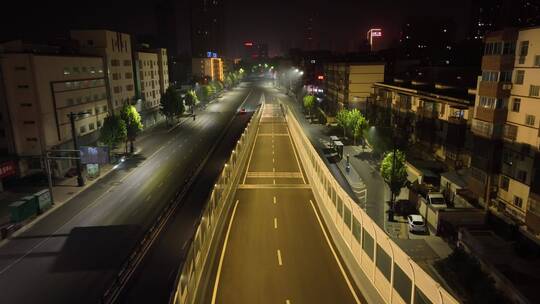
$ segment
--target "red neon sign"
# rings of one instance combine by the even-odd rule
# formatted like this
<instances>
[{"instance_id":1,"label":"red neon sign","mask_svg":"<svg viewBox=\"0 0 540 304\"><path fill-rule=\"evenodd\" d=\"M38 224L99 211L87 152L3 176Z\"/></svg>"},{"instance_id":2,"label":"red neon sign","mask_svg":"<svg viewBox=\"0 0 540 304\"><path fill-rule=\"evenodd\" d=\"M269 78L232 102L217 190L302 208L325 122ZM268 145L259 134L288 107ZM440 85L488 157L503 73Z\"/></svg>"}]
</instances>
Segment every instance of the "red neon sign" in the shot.
<instances>
[{"instance_id":1,"label":"red neon sign","mask_svg":"<svg viewBox=\"0 0 540 304\"><path fill-rule=\"evenodd\" d=\"M317 79L320 80L324 80L324 76L322 75L318 75Z\"/></svg>"}]
</instances>

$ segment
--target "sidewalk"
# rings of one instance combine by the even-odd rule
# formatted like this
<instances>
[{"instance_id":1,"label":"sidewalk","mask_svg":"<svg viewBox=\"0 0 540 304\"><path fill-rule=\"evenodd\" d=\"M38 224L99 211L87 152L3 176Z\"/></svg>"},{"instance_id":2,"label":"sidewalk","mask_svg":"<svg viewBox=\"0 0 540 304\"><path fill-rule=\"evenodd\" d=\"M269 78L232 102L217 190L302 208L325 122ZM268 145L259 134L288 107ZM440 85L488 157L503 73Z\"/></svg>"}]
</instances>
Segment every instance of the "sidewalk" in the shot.
<instances>
[{"instance_id":1,"label":"sidewalk","mask_svg":"<svg viewBox=\"0 0 540 304\"><path fill-rule=\"evenodd\" d=\"M53 181L52 193L54 200L53 206L43 214L33 218L22 224L27 224L32 222L37 218L41 218L64 204L82 192L90 187L113 171L117 166L117 164L107 164L100 167L100 171L99 176L92 178L88 178L83 170L83 176L85 180L85 185L81 187L77 186L77 177L62 178L58 178ZM48 184L40 182L30 186L24 185L19 186L15 189L7 189L3 192L0 192L0 226L7 225L10 223L9 205L23 197L44 189L48 189ZM143 152L147 141L151 141L156 134L165 132L169 133L176 128L184 123L188 120L192 119L191 116L183 116L178 122L171 126L167 126L165 120L145 130L140 134L136 142L136 152L130 157L135 157ZM119 155L124 152L124 146L121 145L111 153Z\"/></svg>"}]
</instances>

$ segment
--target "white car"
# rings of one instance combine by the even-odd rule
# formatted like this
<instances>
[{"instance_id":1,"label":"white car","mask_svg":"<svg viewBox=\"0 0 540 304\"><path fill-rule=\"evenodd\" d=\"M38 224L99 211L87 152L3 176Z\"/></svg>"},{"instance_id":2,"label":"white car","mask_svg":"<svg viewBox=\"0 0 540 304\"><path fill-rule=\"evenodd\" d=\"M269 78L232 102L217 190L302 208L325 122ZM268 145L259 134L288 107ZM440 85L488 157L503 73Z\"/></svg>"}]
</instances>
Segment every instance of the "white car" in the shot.
<instances>
[{"instance_id":1,"label":"white car","mask_svg":"<svg viewBox=\"0 0 540 304\"><path fill-rule=\"evenodd\" d=\"M420 215L415 214L407 216L407 220L409 229L409 232L425 232L427 231L427 227L425 222L422 216Z\"/></svg>"}]
</instances>

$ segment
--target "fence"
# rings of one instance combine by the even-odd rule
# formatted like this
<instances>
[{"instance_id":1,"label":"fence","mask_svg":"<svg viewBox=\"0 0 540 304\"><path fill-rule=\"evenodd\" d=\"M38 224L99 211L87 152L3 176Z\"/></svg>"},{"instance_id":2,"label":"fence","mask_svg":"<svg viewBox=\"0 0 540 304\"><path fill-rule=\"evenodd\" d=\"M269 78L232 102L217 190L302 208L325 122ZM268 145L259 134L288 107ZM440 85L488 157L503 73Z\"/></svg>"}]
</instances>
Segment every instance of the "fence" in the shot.
<instances>
[{"instance_id":1,"label":"fence","mask_svg":"<svg viewBox=\"0 0 540 304\"><path fill-rule=\"evenodd\" d=\"M291 135L296 146L314 193L318 205L328 226L336 229L329 229L335 240L340 237L347 246L342 248L349 251L347 255L354 257L354 262L362 271L386 303L406 303L421 304L426 303L453 304L460 303L438 284L403 251L390 238L347 194L339 185L315 150L291 111L287 106L283 105ZM352 263L345 258L346 262Z\"/></svg>"},{"instance_id":2,"label":"fence","mask_svg":"<svg viewBox=\"0 0 540 304\"><path fill-rule=\"evenodd\" d=\"M247 159L247 155L254 142L262 108L259 108L253 116L248 124L225 166L216 184L215 184L201 217L199 225L196 230L181 270L178 274L176 280L176 288L171 295L170 303L178 304L195 303L202 292L200 287L205 285L200 283L206 278L202 275L208 275L212 272L208 270L207 259L215 250L220 242L216 238L220 235L224 225L226 217L231 206L235 190L241 174L241 170Z\"/></svg>"}]
</instances>

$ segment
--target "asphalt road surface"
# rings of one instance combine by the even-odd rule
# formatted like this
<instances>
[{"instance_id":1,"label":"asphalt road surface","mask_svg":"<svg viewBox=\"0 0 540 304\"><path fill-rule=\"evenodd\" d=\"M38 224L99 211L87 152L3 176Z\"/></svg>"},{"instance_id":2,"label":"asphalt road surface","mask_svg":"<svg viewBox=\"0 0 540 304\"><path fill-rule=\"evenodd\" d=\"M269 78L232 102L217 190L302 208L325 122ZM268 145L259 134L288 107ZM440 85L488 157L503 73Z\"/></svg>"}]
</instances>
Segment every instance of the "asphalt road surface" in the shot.
<instances>
[{"instance_id":1,"label":"asphalt road surface","mask_svg":"<svg viewBox=\"0 0 540 304\"><path fill-rule=\"evenodd\" d=\"M174 288L176 276L183 262L182 258L189 248L191 237L194 235L201 212L222 169L252 115L262 100L262 89L254 84L251 94L246 100L243 107L246 109L246 113L237 115L233 120L229 129L220 143L185 196L181 205L166 225L148 252L130 281L126 285L117 302L122 303L167 303Z\"/></svg>"},{"instance_id":2,"label":"asphalt road surface","mask_svg":"<svg viewBox=\"0 0 540 304\"><path fill-rule=\"evenodd\" d=\"M182 188L186 179L190 178L195 168L207 154L236 113L239 106L248 99L258 100L255 84L245 82L242 86L229 92L218 102L208 105L206 109L198 113L195 121L190 120L172 131L154 135L148 142L150 147L136 157L127 161L123 165L23 232L3 244L0 248L0 303L97 303L135 244L164 207Z\"/></svg>"},{"instance_id":3,"label":"asphalt road surface","mask_svg":"<svg viewBox=\"0 0 540 304\"><path fill-rule=\"evenodd\" d=\"M315 205L313 194L298 158L280 107L273 101L275 96L266 96L266 102L258 130L256 141L249 159L242 181L236 194L235 206L228 220L228 229L222 237L219 260L214 270L214 279L203 303L283 303L287 304L308 303L366 303L362 296L354 286L327 233Z\"/></svg>"}]
</instances>

